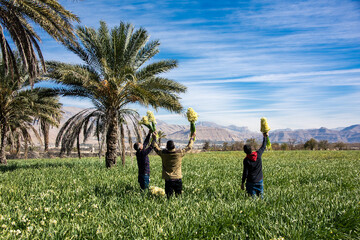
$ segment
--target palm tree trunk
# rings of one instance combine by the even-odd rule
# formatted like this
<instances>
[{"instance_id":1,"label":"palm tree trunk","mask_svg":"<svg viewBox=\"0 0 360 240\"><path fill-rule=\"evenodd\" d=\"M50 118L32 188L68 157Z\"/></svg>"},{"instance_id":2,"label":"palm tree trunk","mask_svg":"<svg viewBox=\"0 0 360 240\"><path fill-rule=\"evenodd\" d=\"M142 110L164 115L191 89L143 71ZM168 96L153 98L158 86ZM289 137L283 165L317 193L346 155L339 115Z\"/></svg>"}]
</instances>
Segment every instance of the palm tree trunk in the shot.
<instances>
[{"instance_id":1,"label":"palm tree trunk","mask_svg":"<svg viewBox=\"0 0 360 240\"><path fill-rule=\"evenodd\" d=\"M24 148L25 148L24 152L24 156L27 161L28 157L28 141L29 140L25 139L25 144Z\"/></svg>"},{"instance_id":2,"label":"palm tree trunk","mask_svg":"<svg viewBox=\"0 0 360 240\"><path fill-rule=\"evenodd\" d=\"M42 120L41 121L41 129L43 134L44 140L44 151L47 152L48 152L49 144L49 132L50 124Z\"/></svg>"},{"instance_id":3,"label":"palm tree trunk","mask_svg":"<svg viewBox=\"0 0 360 240\"><path fill-rule=\"evenodd\" d=\"M125 150L126 152L125 145L125 137L124 126L125 125L121 124L120 132L121 146L121 155L122 165L125 166Z\"/></svg>"},{"instance_id":4,"label":"palm tree trunk","mask_svg":"<svg viewBox=\"0 0 360 240\"><path fill-rule=\"evenodd\" d=\"M1 135L0 152L0 164L2 164L6 165L7 164L6 153L5 155L6 137L6 124L3 123L1 126Z\"/></svg>"},{"instance_id":5,"label":"palm tree trunk","mask_svg":"<svg viewBox=\"0 0 360 240\"><path fill-rule=\"evenodd\" d=\"M77 146L78 158L81 159L80 143L80 133L77 137Z\"/></svg>"},{"instance_id":6,"label":"palm tree trunk","mask_svg":"<svg viewBox=\"0 0 360 240\"><path fill-rule=\"evenodd\" d=\"M106 142L107 150L105 159L107 168L110 168L116 165L117 153L118 130L118 121L115 110L111 115L109 114L110 117L109 122L110 120L109 125L107 131L106 138Z\"/></svg>"},{"instance_id":7,"label":"palm tree trunk","mask_svg":"<svg viewBox=\"0 0 360 240\"><path fill-rule=\"evenodd\" d=\"M16 140L16 158L19 158L20 151L21 145L20 139L20 135L19 134Z\"/></svg>"},{"instance_id":8,"label":"palm tree trunk","mask_svg":"<svg viewBox=\"0 0 360 240\"><path fill-rule=\"evenodd\" d=\"M132 148L133 144L132 142L132 138L131 131L128 125L127 124L127 128L128 134L127 132L128 136L129 146L129 151L131 160L131 164L133 164Z\"/></svg>"},{"instance_id":9,"label":"palm tree trunk","mask_svg":"<svg viewBox=\"0 0 360 240\"><path fill-rule=\"evenodd\" d=\"M99 142L99 151L98 156L99 154L99 158L100 160L103 153L103 148L105 140L104 136L103 135L102 133L101 136L101 140Z\"/></svg>"},{"instance_id":10,"label":"palm tree trunk","mask_svg":"<svg viewBox=\"0 0 360 240\"><path fill-rule=\"evenodd\" d=\"M62 158L64 157L65 149L65 148L64 144L61 144L61 149L60 150L59 157Z\"/></svg>"}]
</instances>

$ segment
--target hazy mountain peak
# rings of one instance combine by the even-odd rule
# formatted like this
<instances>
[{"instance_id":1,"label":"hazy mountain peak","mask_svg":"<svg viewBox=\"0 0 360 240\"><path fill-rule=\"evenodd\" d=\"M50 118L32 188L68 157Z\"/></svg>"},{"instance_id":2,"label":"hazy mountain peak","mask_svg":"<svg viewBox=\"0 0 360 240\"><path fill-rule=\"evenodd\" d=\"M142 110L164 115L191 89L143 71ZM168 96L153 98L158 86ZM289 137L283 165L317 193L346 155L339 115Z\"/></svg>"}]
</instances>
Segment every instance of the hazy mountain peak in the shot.
<instances>
[{"instance_id":1,"label":"hazy mountain peak","mask_svg":"<svg viewBox=\"0 0 360 240\"><path fill-rule=\"evenodd\" d=\"M360 124L356 124L358 125L353 125L345 128L340 131L354 131L359 132L360 130Z\"/></svg>"}]
</instances>

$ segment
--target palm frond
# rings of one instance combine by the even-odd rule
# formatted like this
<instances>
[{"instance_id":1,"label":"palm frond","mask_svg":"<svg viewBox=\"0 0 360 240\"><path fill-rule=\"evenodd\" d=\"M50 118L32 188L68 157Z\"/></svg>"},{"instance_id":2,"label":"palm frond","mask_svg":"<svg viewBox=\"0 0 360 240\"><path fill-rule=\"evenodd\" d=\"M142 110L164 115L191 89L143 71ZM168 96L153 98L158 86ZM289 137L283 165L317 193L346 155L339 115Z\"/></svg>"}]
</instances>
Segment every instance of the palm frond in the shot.
<instances>
[{"instance_id":1,"label":"palm frond","mask_svg":"<svg viewBox=\"0 0 360 240\"><path fill-rule=\"evenodd\" d=\"M6 67L6 72L12 76L18 74L13 51L6 37L9 36L16 47L19 54L25 67L29 73L31 86L33 86L35 77L40 74L40 69L38 64L39 60L45 70L44 60L39 45L40 39L30 22L38 25L48 33L51 37L60 42L65 43L69 42L77 46L72 21L79 21L78 17L65 9L55 0L32 0L12 1L0 0L0 42L2 53L2 58ZM4 34L4 29L7 33L7 35Z\"/></svg>"},{"instance_id":2,"label":"palm frond","mask_svg":"<svg viewBox=\"0 0 360 240\"><path fill-rule=\"evenodd\" d=\"M136 77L140 82L152 77L153 77L161 73L167 72L168 71L177 67L177 61L175 60L162 60L164 61L160 61L153 63L152 63L139 70L137 74L136 73Z\"/></svg>"},{"instance_id":3,"label":"palm frond","mask_svg":"<svg viewBox=\"0 0 360 240\"><path fill-rule=\"evenodd\" d=\"M137 70L146 62L148 61L158 53L159 53L159 49L158 48L160 44L161 43L157 40L147 43L147 44L140 50L136 58L134 65L134 69Z\"/></svg>"}]
</instances>

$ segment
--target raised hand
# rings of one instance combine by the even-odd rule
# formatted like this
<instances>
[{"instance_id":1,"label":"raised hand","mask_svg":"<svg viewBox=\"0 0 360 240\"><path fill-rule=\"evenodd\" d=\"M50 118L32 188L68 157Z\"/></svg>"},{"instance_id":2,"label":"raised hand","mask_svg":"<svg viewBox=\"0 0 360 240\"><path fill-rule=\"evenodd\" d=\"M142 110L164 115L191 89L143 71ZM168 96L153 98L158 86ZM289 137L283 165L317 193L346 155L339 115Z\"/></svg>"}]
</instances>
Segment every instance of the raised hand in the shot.
<instances>
[{"instance_id":1,"label":"raised hand","mask_svg":"<svg viewBox=\"0 0 360 240\"><path fill-rule=\"evenodd\" d=\"M152 131L152 136L155 140L157 137L157 132L155 131L153 133Z\"/></svg>"}]
</instances>

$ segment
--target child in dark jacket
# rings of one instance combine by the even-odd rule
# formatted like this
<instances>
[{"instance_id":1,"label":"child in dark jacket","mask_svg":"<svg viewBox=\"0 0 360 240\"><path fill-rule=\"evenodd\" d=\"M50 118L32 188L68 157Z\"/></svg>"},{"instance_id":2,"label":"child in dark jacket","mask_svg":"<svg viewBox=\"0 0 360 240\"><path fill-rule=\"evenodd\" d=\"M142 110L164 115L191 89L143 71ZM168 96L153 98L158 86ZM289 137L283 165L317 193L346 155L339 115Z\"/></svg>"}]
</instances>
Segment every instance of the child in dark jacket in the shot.
<instances>
[{"instance_id":1,"label":"child in dark jacket","mask_svg":"<svg viewBox=\"0 0 360 240\"><path fill-rule=\"evenodd\" d=\"M249 195L254 197L255 195L263 197L263 183L262 160L262 155L266 147L266 138L268 137L267 133L263 133L263 142L261 147L257 152L252 152L252 149L250 145L244 145L244 151L247 155L243 161L243 169L242 182L241 189L244 190L244 184L246 180L246 190Z\"/></svg>"}]
</instances>

